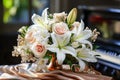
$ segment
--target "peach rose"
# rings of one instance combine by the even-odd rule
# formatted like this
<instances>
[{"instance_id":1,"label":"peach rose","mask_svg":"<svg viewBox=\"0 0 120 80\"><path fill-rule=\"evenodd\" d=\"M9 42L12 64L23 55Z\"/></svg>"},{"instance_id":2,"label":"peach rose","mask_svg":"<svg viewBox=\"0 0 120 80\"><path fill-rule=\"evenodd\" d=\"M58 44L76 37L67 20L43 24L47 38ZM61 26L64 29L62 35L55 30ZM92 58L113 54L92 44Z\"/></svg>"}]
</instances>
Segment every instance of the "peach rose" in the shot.
<instances>
[{"instance_id":1,"label":"peach rose","mask_svg":"<svg viewBox=\"0 0 120 80\"><path fill-rule=\"evenodd\" d=\"M70 30L74 30L72 29L76 27L78 28L80 26L80 22L74 22L71 27Z\"/></svg>"},{"instance_id":2,"label":"peach rose","mask_svg":"<svg viewBox=\"0 0 120 80\"><path fill-rule=\"evenodd\" d=\"M25 37L26 41L26 42L30 43L34 43L36 40L36 38L34 38L33 33L35 32L31 31L27 33Z\"/></svg>"},{"instance_id":3,"label":"peach rose","mask_svg":"<svg viewBox=\"0 0 120 80\"><path fill-rule=\"evenodd\" d=\"M80 23L81 22L74 22L72 25L75 27L79 27Z\"/></svg>"},{"instance_id":4,"label":"peach rose","mask_svg":"<svg viewBox=\"0 0 120 80\"><path fill-rule=\"evenodd\" d=\"M35 57L43 57L45 54L47 50L46 49L45 45L40 43L36 43L38 42L34 43L32 47L31 48L32 51Z\"/></svg>"},{"instance_id":5,"label":"peach rose","mask_svg":"<svg viewBox=\"0 0 120 80\"><path fill-rule=\"evenodd\" d=\"M67 16L68 15L64 13L66 12L62 12L60 13L54 13L53 17L56 22L58 22L65 21L65 20Z\"/></svg>"},{"instance_id":6,"label":"peach rose","mask_svg":"<svg viewBox=\"0 0 120 80\"><path fill-rule=\"evenodd\" d=\"M53 30L56 34L61 35L65 34L68 30L68 27L66 23L60 22L61 23L57 23L53 26Z\"/></svg>"}]
</instances>

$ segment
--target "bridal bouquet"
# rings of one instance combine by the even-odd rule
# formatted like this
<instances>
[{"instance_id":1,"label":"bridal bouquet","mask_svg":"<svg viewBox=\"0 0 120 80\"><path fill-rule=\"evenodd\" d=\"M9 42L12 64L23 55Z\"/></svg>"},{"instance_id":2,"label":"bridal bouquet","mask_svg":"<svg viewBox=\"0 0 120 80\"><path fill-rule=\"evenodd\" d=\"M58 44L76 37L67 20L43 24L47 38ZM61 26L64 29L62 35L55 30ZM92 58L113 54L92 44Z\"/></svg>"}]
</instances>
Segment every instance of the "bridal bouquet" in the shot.
<instances>
[{"instance_id":1,"label":"bridal bouquet","mask_svg":"<svg viewBox=\"0 0 120 80\"><path fill-rule=\"evenodd\" d=\"M77 13L77 9L75 8L72 9L69 14L65 13L66 12L56 13L52 14L48 13L48 9L47 7L44 11L43 9L42 15L40 16L36 14L33 14L32 19L33 23L34 24L28 27L24 26L19 29L18 31L19 33L17 41L18 41L17 46L14 46L14 50L12 53L13 56L21 56L22 63L23 62L28 62L32 61L38 64L40 68L41 69L46 67L44 66L46 66L51 63L51 60L58 65L67 64L68 64L72 65L76 63L78 64L80 68L79 70L82 71L85 69L86 63L87 62L96 62L97 60L95 56L95 55L92 54L94 50L93 49L92 41L93 43L96 39L99 32L96 31L96 29L92 31L92 30L87 27L85 29L84 24L84 23L81 19L81 22L77 21L76 22ZM53 56L56 60L54 60L52 58Z\"/></svg>"}]
</instances>

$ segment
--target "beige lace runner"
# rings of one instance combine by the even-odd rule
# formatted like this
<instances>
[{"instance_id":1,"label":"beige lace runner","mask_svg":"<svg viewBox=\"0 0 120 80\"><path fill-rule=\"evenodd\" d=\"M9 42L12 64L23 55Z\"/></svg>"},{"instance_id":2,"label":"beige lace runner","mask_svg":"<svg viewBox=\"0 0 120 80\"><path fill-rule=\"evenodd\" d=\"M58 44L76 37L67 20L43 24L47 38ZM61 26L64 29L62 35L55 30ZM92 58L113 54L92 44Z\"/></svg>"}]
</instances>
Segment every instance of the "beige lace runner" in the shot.
<instances>
[{"instance_id":1,"label":"beige lace runner","mask_svg":"<svg viewBox=\"0 0 120 80\"><path fill-rule=\"evenodd\" d=\"M34 69L35 65L33 63L29 69L29 65L31 64L28 64L24 63L26 64L11 65L7 66L9 65L6 65L0 66L0 80L15 80L13 79L22 80L112 80L112 77L110 77L102 75L90 74L82 73L78 73L72 72L69 70L59 70L51 71L46 73L34 72L35 68Z\"/></svg>"}]
</instances>

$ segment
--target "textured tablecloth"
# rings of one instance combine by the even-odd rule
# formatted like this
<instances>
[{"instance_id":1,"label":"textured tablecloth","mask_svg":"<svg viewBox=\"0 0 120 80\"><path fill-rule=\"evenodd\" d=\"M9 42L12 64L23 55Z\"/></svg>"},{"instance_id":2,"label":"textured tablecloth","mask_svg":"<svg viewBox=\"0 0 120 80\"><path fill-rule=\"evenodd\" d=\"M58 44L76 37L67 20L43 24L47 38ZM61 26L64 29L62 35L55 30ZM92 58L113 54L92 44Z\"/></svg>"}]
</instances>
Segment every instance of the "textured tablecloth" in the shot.
<instances>
[{"instance_id":1,"label":"textured tablecloth","mask_svg":"<svg viewBox=\"0 0 120 80\"><path fill-rule=\"evenodd\" d=\"M59 70L51 71L46 73L34 72L34 67L31 66L31 68L27 68L29 67L29 64L20 64L16 65L8 65L10 66L6 65L0 66L0 80L17 80L15 79L20 80L112 80L112 77L110 77L102 75L88 74L82 73L78 73L72 72L68 70L61 70L63 71Z\"/></svg>"}]
</instances>

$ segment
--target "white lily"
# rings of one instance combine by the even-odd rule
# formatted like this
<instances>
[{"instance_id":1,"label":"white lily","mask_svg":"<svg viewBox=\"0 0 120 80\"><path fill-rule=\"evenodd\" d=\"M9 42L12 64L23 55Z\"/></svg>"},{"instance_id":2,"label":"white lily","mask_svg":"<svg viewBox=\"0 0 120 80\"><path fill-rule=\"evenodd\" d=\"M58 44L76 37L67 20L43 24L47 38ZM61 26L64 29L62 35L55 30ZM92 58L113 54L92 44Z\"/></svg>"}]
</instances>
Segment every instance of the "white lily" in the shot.
<instances>
[{"instance_id":1,"label":"white lily","mask_svg":"<svg viewBox=\"0 0 120 80\"><path fill-rule=\"evenodd\" d=\"M32 19L32 20L35 25L39 25L39 26L48 30L49 28L48 24L47 26L48 21L48 17L47 12L48 8L44 9L44 11L42 12L42 16L36 15L38 14L33 14Z\"/></svg>"},{"instance_id":2,"label":"white lily","mask_svg":"<svg viewBox=\"0 0 120 80\"><path fill-rule=\"evenodd\" d=\"M30 47L30 49L32 45L36 42L41 42L39 43L43 42L47 44L48 43L48 39L50 36L50 34L47 29L43 29L41 28L37 25L33 25L29 27L27 33L26 31L25 39L26 45Z\"/></svg>"},{"instance_id":3,"label":"white lily","mask_svg":"<svg viewBox=\"0 0 120 80\"><path fill-rule=\"evenodd\" d=\"M39 41L43 41L47 42L49 37L50 37L50 32L49 34L48 30L44 29L46 30L43 29L39 29L41 30L36 31L36 34L35 32L33 36Z\"/></svg>"},{"instance_id":4,"label":"white lily","mask_svg":"<svg viewBox=\"0 0 120 80\"><path fill-rule=\"evenodd\" d=\"M75 57L76 56L76 52L74 48L70 46L66 45L69 43L71 34L69 32L67 33L63 36L60 36L54 33L51 34L53 45L48 46L48 50L50 50L52 52L56 52L57 56L58 64L62 64L66 56L66 54L69 54Z\"/></svg>"},{"instance_id":5,"label":"white lily","mask_svg":"<svg viewBox=\"0 0 120 80\"><path fill-rule=\"evenodd\" d=\"M76 50L77 54L77 58L79 62L81 72L83 69L84 71L85 65L85 64L82 60L89 62L97 62L97 60L94 55L93 55L91 50L85 47L87 46L83 45L81 46L83 47Z\"/></svg>"},{"instance_id":6,"label":"white lily","mask_svg":"<svg viewBox=\"0 0 120 80\"><path fill-rule=\"evenodd\" d=\"M92 45L90 41L86 40L89 39L92 35L92 31L90 30L84 30L84 23L81 19L81 22L79 26L80 27L74 27L72 31L70 31L74 34L72 38L72 41L75 42L75 41L78 42L85 44L88 44L92 50Z\"/></svg>"}]
</instances>

